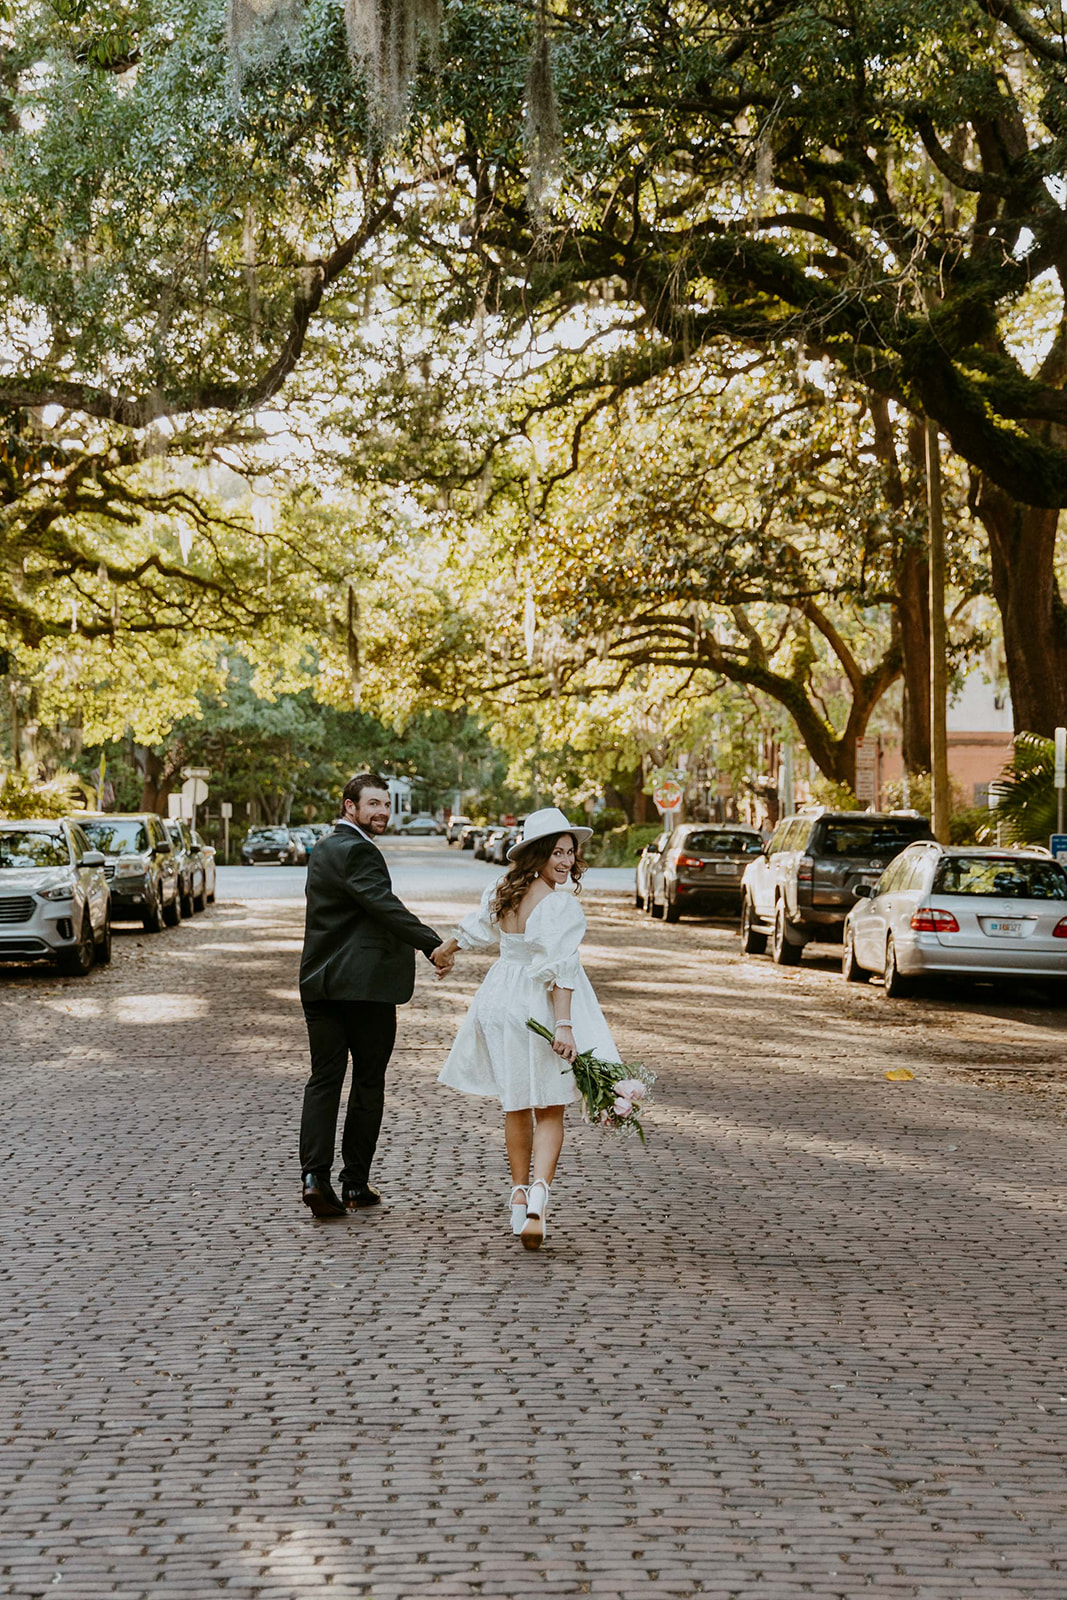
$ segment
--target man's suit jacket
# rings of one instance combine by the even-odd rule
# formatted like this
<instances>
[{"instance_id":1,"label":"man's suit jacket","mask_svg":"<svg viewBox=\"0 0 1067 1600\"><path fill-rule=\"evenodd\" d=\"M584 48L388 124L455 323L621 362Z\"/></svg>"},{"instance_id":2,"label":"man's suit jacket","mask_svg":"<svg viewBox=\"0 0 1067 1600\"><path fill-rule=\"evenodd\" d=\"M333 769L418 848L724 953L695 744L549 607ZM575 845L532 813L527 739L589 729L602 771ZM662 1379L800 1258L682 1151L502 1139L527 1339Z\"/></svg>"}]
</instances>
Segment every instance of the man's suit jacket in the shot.
<instances>
[{"instance_id":1,"label":"man's suit jacket","mask_svg":"<svg viewBox=\"0 0 1067 1600\"><path fill-rule=\"evenodd\" d=\"M309 858L306 890L307 910L300 974L301 1000L373 1001L400 1004L410 1000L414 987L416 949L428 954L442 942L440 936L411 913L394 894L387 865L380 850L349 826L340 825L316 844Z\"/></svg>"}]
</instances>

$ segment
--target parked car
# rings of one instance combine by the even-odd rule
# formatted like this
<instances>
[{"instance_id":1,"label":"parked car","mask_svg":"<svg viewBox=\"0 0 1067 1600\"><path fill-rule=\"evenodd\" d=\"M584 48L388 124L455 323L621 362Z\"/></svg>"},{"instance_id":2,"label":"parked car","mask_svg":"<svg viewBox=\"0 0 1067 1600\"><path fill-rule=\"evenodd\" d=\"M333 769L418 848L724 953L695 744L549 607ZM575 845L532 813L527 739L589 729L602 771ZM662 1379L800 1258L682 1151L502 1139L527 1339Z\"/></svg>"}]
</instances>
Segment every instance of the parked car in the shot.
<instances>
[{"instance_id":1,"label":"parked car","mask_svg":"<svg viewBox=\"0 0 1067 1600\"><path fill-rule=\"evenodd\" d=\"M475 859L488 860L488 848L490 836L495 830L487 825L479 830L473 846L473 852Z\"/></svg>"},{"instance_id":2,"label":"parked car","mask_svg":"<svg viewBox=\"0 0 1067 1600\"><path fill-rule=\"evenodd\" d=\"M140 920L147 931L160 932L164 925L175 926L181 921L181 899L179 881L179 859L162 817L151 812L126 814L110 813L79 814L77 821L93 848L104 853L105 872L110 885L112 916L115 920Z\"/></svg>"},{"instance_id":3,"label":"parked car","mask_svg":"<svg viewBox=\"0 0 1067 1600\"><path fill-rule=\"evenodd\" d=\"M110 899L103 854L95 849L75 821L74 820L0 821L0 959L51 959L69 976L84 976L97 960L104 964L111 960L111 922Z\"/></svg>"},{"instance_id":4,"label":"parked car","mask_svg":"<svg viewBox=\"0 0 1067 1600\"><path fill-rule=\"evenodd\" d=\"M470 824L471 819L464 815L455 814L451 817L447 825L446 832L447 841L450 846L459 843L463 829Z\"/></svg>"},{"instance_id":5,"label":"parked car","mask_svg":"<svg viewBox=\"0 0 1067 1600\"><path fill-rule=\"evenodd\" d=\"M406 836L419 836L440 835L446 832L445 824L430 813L419 813L404 819L400 831Z\"/></svg>"},{"instance_id":6,"label":"parked car","mask_svg":"<svg viewBox=\"0 0 1067 1600\"><path fill-rule=\"evenodd\" d=\"M241 849L242 864L249 865L271 863L290 865L300 864L307 859L306 848L290 829L284 826L259 826L249 830Z\"/></svg>"},{"instance_id":7,"label":"parked car","mask_svg":"<svg viewBox=\"0 0 1067 1600\"><path fill-rule=\"evenodd\" d=\"M761 854L764 842L758 830L741 824L680 824L670 834L664 847L652 857L647 876L646 902L651 915L676 923L684 913L739 908L742 875L753 857Z\"/></svg>"},{"instance_id":8,"label":"parked car","mask_svg":"<svg viewBox=\"0 0 1067 1600\"><path fill-rule=\"evenodd\" d=\"M637 909L650 909L651 873L656 860L665 848L670 836L670 830L663 832L642 850L636 866L635 905Z\"/></svg>"},{"instance_id":9,"label":"parked car","mask_svg":"<svg viewBox=\"0 0 1067 1600\"><path fill-rule=\"evenodd\" d=\"M780 821L761 853L745 868L741 889L741 946L747 954L762 954L770 939L772 959L779 965L796 965L805 944L813 938L837 940L860 885L874 885L891 860L911 843L932 837L928 820L915 813L821 812L791 816Z\"/></svg>"},{"instance_id":10,"label":"parked car","mask_svg":"<svg viewBox=\"0 0 1067 1600\"><path fill-rule=\"evenodd\" d=\"M165 825L178 858L179 892L183 917L191 917L195 910L203 910L206 903L205 876L203 858L194 841L192 828L188 822L182 819L167 819Z\"/></svg>"},{"instance_id":11,"label":"parked car","mask_svg":"<svg viewBox=\"0 0 1067 1600\"><path fill-rule=\"evenodd\" d=\"M910 846L897 857L874 885L862 885L844 924L842 971L847 981L864 982L873 973L882 974L887 997L907 996L923 976L952 974L975 978L1067 978L1067 871L1044 850L948 848L929 842Z\"/></svg>"},{"instance_id":12,"label":"parked car","mask_svg":"<svg viewBox=\"0 0 1067 1600\"><path fill-rule=\"evenodd\" d=\"M204 875L204 898L206 904L213 904L216 899L216 859L217 853L215 847L202 839L198 832L194 829L192 833L193 842L201 857Z\"/></svg>"},{"instance_id":13,"label":"parked car","mask_svg":"<svg viewBox=\"0 0 1067 1600\"><path fill-rule=\"evenodd\" d=\"M507 865L507 851L519 837L522 830L519 824L501 826L503 827L493 830L491 842L487 845L487 859L497 864Z\"/></svg>"},{"instance_id":14,"label":"parked car","mask_svg":"<svg viewBox=\"0 0 1067 1600\"><path fill-rule=\"evenodd\" d=\"M464 850L474 850L486 830L483 826L470 823L464 826L460 836L460 847Z\"/></svg>"},{"instance_id":15,"label":"parked car","mask_svg":"<svg viewBox=\"0 0 1067 1600\"><path fill-rule=\"evenodd\" d=\"M305 861L310 854L321 836L313 826L309 824L295 827L290 830L303 846Z\"/></svg>"}]
</instances>

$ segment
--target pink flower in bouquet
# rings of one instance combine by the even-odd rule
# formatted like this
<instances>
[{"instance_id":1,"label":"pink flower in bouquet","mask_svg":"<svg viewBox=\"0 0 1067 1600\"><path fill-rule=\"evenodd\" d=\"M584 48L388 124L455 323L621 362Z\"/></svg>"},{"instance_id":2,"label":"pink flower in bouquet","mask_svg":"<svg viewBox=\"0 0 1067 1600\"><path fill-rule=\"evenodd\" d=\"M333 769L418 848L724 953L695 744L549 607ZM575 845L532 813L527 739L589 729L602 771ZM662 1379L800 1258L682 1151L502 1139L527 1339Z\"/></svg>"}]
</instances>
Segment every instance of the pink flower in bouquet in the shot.
<instances>
[{"instance_id":1,"label":"pink flower in bouquet","mask_svg":"<svg viewBox=\"0 0 1067 1600\"><path fill-rule=\"evenodd\" d=\"M647 1091L647 1086L640 1080L633 1079L617 1081L615 1085L616 1094L633 1102L639 1102Z\"/></svg>"},{"instance_id":2,"label":"pink flower in bouquet","mask_svg":"<svg viewBox=\"0 0 1067 1600\"><path fill-rule=\"evenodd\" d=\"M618 1095L614 1102L613 1111L616 1116L625 1117L630 1115L633 1110L633 1104L630 1099L622 1095Z\"/></svg>"}]
</instances>

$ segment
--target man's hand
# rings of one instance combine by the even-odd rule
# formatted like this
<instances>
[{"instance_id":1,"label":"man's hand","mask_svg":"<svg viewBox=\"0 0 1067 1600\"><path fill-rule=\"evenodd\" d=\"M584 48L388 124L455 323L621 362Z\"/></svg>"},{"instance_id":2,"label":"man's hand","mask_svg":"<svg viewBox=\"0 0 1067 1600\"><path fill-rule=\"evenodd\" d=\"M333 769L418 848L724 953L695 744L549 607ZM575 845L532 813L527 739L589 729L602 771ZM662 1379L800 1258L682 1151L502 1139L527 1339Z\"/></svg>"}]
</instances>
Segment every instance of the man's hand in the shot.
<instances>
[{"instance_id":1,"label":"man's hand","mask_svg":"<svg viewBox=\"0 0 1067 1600\"><path fill-rule=\"evenodd\" d=\"M438 978L443 978L450 973L454 965L456 945L454 940L448 943L439 945L429 955L436 968Z\"/></svg>"}]
</instances>

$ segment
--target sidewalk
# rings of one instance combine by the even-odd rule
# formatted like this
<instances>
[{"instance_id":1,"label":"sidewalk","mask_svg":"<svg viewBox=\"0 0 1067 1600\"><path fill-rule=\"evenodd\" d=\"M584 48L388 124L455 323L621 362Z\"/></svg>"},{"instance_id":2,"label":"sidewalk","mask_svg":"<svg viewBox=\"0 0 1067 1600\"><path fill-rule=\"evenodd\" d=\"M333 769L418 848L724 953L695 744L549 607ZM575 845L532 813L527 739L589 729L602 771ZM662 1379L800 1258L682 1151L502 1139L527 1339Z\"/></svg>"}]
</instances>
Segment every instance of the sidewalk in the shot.
<instances>
[{"instance_id":1,"label":"sidewalk","mask_svg":"<svg viewBox=\"0 0 1067 1600\"><path fill-rule=\"evenodd\" d=\"M624 1050L662 1068L647 1151L570 1123L546 1250L526 1255L507 1232L505 1164L496 1109L437 1089L433 1077L484 959L469 959L454 984L420 971L416 1002L402 1016L377 1179L389 1206L332 1224L315 1224L299 1204L294 1135L306 1060L294 985L303 908L297 903L223 906L161 937L122 933L113 966L81 983L29 972L0 977L8 1148L3 1229L3 1456L0 1465L0 1595L153 1600L457 1597L680 1597L1064 1600L1067 1286L1062 1268L1064 1122L1055 1105L950 1080L924 1016L864 995L831 1012L816 981L741 964L725 935L637 922L619 901L593 898L587 964ZM922 1076L914 1085L888 1084L882 1070L907 1058ZM455 907L420 907L432 922Z\"/></svg>"}]
</instances>

